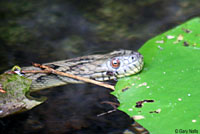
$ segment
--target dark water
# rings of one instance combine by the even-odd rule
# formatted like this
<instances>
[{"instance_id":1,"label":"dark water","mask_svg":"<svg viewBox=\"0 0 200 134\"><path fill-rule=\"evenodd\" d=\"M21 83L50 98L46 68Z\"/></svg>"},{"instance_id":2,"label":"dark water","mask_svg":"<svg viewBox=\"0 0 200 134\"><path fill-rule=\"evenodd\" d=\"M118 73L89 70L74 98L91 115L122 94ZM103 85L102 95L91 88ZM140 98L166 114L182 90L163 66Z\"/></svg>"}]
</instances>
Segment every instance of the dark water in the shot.
<instances>
[{"instance_id":1,"label":"dark water","mask_svg":"<svg viewBox=\"0 0 200 134\"><path fill-rule=\"evenodd\" d=\"M97 53L104 53L115 50L122 49L127 49L136 50L149 39L192 18L200 15L200 4L198 0L188 1L190 0L148 0L144 1L140 0L76 0L34 0L30 1L24 0L1 0L0 3L0 71L1 73L6 70L17 64L21 66L25 66L29 65L33 62L43 63L85 55ZM106 133L112 134L120 133L131 124L131 119L124 113L119 111L99 117L97 115L112 109L110 105L100 103L104 101L110 101L117 102L116 98L109 94L110 90L89 84L71 85L64 86L38 92L35 96L46 96L50 99L43 104L30 111L20 114L8 117L0 120L0 133L4 134L8 133L13 134L50 133L54 134L67 133L81 134Z\"/></svg>"}]
</instances>

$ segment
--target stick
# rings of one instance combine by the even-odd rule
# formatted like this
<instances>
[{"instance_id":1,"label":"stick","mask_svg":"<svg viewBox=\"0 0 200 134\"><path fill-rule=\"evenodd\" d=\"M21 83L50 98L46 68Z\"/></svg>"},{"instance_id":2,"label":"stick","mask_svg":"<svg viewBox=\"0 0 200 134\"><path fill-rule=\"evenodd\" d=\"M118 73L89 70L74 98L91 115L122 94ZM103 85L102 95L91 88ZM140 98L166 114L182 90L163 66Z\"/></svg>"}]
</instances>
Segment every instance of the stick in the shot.
<instances>
[{"instance_id":1,"label":"stick","mask_svg":"<svg viewBox=\"0 0 200 134\"><path fill-rule=\"evenodd\" d=\"M21 73L52 73L52 71L48 70L22 70Z\"/></svg>"},{"instance_id":2,"label":"stick","mask_svg":"<svg viewBox=\"0 0 200 134\"><path fill-rule=\"evenodd\" d=\"M115 90L114 86L107 84L106 84L102 82L97 81L87 78L79 76L78 76L71 74L58 71L51 68L47 66L35 63L33 63L33 66L43 68L47 70L35 71L25 71L23 72L35 73L39 73L37 72L42 73L51 73L59 75L65 76L79 80L89 83L95 84L100 86L108 88L112 90Z\"/></svg>"}]
</instances>

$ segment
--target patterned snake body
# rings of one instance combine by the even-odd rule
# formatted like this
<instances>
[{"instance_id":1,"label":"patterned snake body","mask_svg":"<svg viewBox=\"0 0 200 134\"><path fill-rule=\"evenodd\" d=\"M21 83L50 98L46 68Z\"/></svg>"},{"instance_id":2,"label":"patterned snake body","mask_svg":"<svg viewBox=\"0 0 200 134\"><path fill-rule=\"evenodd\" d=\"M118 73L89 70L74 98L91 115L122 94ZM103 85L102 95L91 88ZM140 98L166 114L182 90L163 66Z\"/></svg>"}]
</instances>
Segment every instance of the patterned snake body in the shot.
<instances>
[{"instance_id":1,"label":"patterned snake body","mask_svg":"<svg viewBox=\"0 0 200 134\"><path fill-rule=\"evenodd\" d=\"M53 62L44 64L45 65L47 65L56 70L69 73L80 76L89 78L100 81L104 81L118 78L135 74L141 71L143 67L144 62L143 61L143 57L140 53L129 50L118 50L120 51L115 51L107 54L99 55L92 55L75 58L67 60ZM57 86L64 85L68 83L81 83L83 82L68 77L52 74L36 73L38 74L28 73L24 76L32 80L32 84L31 87L34 91L38 90ZM40 68L36 68L36 67L31 66L29 67L23 67L22 70L41 70Z\"/></svg>"}]
</instances>

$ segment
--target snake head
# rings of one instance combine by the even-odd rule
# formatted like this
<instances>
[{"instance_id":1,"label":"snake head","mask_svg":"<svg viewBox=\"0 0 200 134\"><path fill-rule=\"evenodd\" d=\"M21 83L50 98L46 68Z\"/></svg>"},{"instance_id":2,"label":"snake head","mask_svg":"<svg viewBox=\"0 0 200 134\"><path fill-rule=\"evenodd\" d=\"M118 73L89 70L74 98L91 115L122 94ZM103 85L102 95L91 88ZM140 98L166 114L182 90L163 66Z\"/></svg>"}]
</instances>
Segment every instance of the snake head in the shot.
<instances>
[{"instance_id":1,"label":"snake head","mask_svg":"<svg viewBox=\"0 0 200 134\"><path fill-rule=\"evenodd\" d=\"M138 73L139 72L142 70L144 64L143 60L143 56L138 52L133 51L129 50L121 50L119 51L115 51L111 53L110 52L111 57L107 62L106 64L108 69L107 74L107 75L114 76L118 78L122 77L127 76Z\"/></svg>"}]
</instances>

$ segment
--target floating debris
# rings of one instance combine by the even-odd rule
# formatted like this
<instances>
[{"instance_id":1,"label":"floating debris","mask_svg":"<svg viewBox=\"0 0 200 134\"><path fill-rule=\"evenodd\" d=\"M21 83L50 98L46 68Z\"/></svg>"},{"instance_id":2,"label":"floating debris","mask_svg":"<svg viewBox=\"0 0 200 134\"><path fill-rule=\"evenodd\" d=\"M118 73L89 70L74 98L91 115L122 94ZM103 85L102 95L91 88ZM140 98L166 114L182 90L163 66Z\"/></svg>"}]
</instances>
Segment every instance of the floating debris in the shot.
<instances>
[{"instance_id":1,"label":"floating debris","mask_svg":"<svg viewBox=\"0 0 200 134\"><path fill-rule=\"evenodd\" d=\"M145 82L143 83L138 85L137 88L142 86L146 86L148 84Z\"/></svg>"},{"instance_id":2,"label":"floating debris","mask_svg":"<svg viewBox=\"0 0 200 134\"><path fill-rule=\"evenodd\" d=\"M133 109L131 108L129 108L128 111L133 111Z\"/></svg>"},{"instance_id":3,"label":"floating debris","mask_svg":"<svg viewBox=\"0 0 200 134\"><path fill-rule=\"evenodd\" d=\"M160 113L161 111L161 109L157 109L156 112Z\"/></svg>"},{"instance_id":4,"label":"floating debris","mask_svg":"<svg viewBox=\"0 0 200 134\"><path fill-rule=\"evenodd\" d=\"M133 86L136 84L134 83L130 84Z\"/></svg>"},{"instance_id":5,"label":"floating debris","mask_svg":"<svg viewBox=\"0 0 200 134\"><path fill-rule=\"evenodd\" d=\"M180 98L178 98L178 101L182 101L182 99Z\"/></svg>"},{"instance_id":6,"label":"floating debris","mask_svg":"<svg viewBox=\"0 0 200 134\"><path fill-rule=\"evenodd\" d=\"M160 113L161 111L161 109L158 109L154 111L150 111L149 113Z\"/></svg>"},{"instance_id":7,"label":"floating debris","mask_svg":"<svg viewBox=\"0 0 200 134\"><path fill-rule=\"evenodd\" d=\"M192 31L188 29L182 28L183 31L187 33L191 33Z\"/></svg>"},{"instance_id":8,"label":"floating debris","mask_svg":"<svg viewBox=\"0 0 200 134\"><path fill-rule=\"evenodd\" d=\"M183 35L179 35L177 39L179 41L183 40L184 39Z\"/></svg>"},{"instance_id":9,"label":"floating debris","mask_svg":"<svg viewBox=\"0 0 200 134\"><path fill-rule=\"evenodd\" d=\"M197 122L195 121L197 120L192 120L193 123Z\"/></svg>"},{"instance_id":10,"label":"floating debris","mask_svg":"<svg viewBox=\"0 0 200 134\"><path fill-rule=\"evenodd\" d=\"M171 39L175 38L175 37L171 35L167 35L167 39Z\"/></svg>"},{"instance_id":11,"label":"floating debris","mask_svg":"<svg viewBox=\"0 0 200 134\"><path fill-rule=\"evenodd\" d=\"M183 35L180 34L177 38L177 40L173 42L175 44L183 40L184 39Z\"/></svg>"},{"instance_id":12,"label":"floating debris","mask_svg":"<svg viewBox=\"0 0 200 134\"><path fill-rule=\"evenodd\" d=\"M161 41L156 41L156 43L160 43L163 44L164 42L164 40L159 40Z\"/></svg>"},{"instance_id":13,"label":"floating debris","mask_svg":"<svg viewBox=\"0 0 200 134\"><path fill-rule=\"evenodd\" d=\"M133 119L136 120L140 120L146 118L144 116L140 115L137 115L133 116Z\"/></svg>"},{"instance_id":14,"label":"floating debris","mask_svg":"<svg viewBox=\"0 0 200 134\"><path fill-rule=\"evenodd\" d=\"M160 46L157 47L161 50L162 50L165 49Z\"/></svg>"},{"instance_id":15,"label":"floating debris","mask_svg":"<svg viewBox=\"0 0 200 134\"><path fill-rule=\"evenodd\" d=\"M193 46L196 46L197 44L198 43L194 43Z\"/></svg>"}]
</instances>

